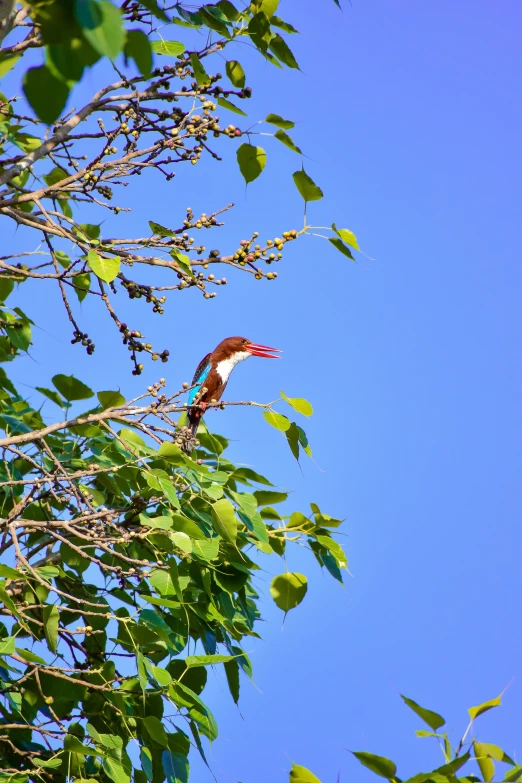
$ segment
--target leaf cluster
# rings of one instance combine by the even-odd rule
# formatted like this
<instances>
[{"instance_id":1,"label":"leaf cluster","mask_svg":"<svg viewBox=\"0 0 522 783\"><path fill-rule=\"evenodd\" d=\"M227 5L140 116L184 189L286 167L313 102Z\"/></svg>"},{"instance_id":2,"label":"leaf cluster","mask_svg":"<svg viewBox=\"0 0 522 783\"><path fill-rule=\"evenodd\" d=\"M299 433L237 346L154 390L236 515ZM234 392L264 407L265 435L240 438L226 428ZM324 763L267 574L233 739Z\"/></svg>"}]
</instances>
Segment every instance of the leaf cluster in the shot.
<instances>
[{"instance_id":1,"label":"leaf cluster","mask_svg":"<svg viewBox=\"0 0 522 783\"><path fill-rule=\"evenodd\" d=\"M418 773L405 780L398 777L396 764L389 758L364 751L352 751L352 755L363 766L379 777L387 780L391 783L490 783L501 780L507 783L515 783L522 780L522 767L497 745L480 741L473 734L475 720L482 714L501 705L501 695L468 709L469 722L463 735L456 747L452 745L444 717L437 713L421 706L413 700L401 694L403 701L423 722L430 730L422 729L415 731L418 737L434 739L438 743L444 758L444 763L429 771ZM293 764L290 774L290 783L322 783L310 770ZM502 768L503 778L498 777ZM504 767L495 766L500 762Z\"/></svg>"},{"instance_id":2,"label":"leaf cluster","mask_svg":"<svg viewBox=\"0 0 522 783\"><path fill-rule=\"evenodd\" d=\"M239 240L237 250L207 249L202 233L220 226L219 216L233 204L198 215L189 207L177 225L166 227L150 216L139 234L128 238L116 232L102 235L103 211L112 218L127 210L125 188L145 172L169 183L176 175L177 166L195 166L206 157L221 161L221 143L238 142L237 161L247 184L257 178L266 166L267 152L252 141L259 123L243 129L221 118L221 111L245 118L248 114L236 104L248 102L252 92L240 61L225 58L225 76L218 71L228 47L248 42L272 67L298 67L286 38L298 31L277 15L278 2L253 2L243 9L226 0L213 4L163 6L155 0L115 3L108 0L30 0L21 7L16 2L0 33L0 74L19 73L30 112L19 106L19 100L0 93L0 220L13 222L29 236L45 237L39 250L0 257L0 287L30 280L57 286L72 330L72 341L91 355L96 348L80 321L77 302L99 298L128 351L135 376L142 372L144 357L168 362L168 348L154 346L138 336L142 329L125 324L113 299L119 291L133 300L145 300L154 314L163 315L170 292L192 291L212 300L228 279L214 272L224 266L253 275L256 280L274 281L278 274L268 267L282 260L284 246L309 230L291 230L257 245L252 238ZM67 110L76 95L76 85L102 60L106 69L96 71L99 84L89 101L79 109ZM272 136L298 155L301 151L287 132L295 123L271 112L263 122L277 129ZM322 197L320 189L302 169L293 176L305 203ZM167 37L173 28L182 40L189 31L199 33L200 49ZM353 256L337 233L331 243L345 255ZM43 59L40 64L25 67L29 56Z\"/></svg>"},{"instance_id":3,"label":"leaf cluster","mask_svg":"<svg viewBox=\"0 0 522 783\"><path fill-rule=\"evenodd\" d=\"M69 777L117 783L188 780L191 747L206 760L205 742L217 739L218 726L203 696L209 666L223 667L232 698L237 703L242 679L253 677L247 639L258 635L260 585L263 581L258 554L286 559L287 548L294 542L310 548L319 564L339 580L347 558L332 534L340 523L312 504L310 513L278 511L289 495L273 487L269 479L251 469L235 465L226 456L227 440L201 426L193 453L188 456L176 443L186 409L180 401L185 389L167 397L163 378L137 399L126 401L117 389L95 392L79 379L61 373L52 377L51 387L40 387L37 392L65 412L73 405L91 406L73 416L47 426L41 406L21 396L3 369L0 373L0 423L7 435L0 440L3 457L0 463L0 612L0 780L33 781L44 779L58 783ZM302 601L307 588L306 576L284 572L274 578L269 590L277 606L287 613ZM15 342L23 327L5 335L6 351L16 357L24 347ZM309 402L281 395L294 410L310 415ZM139 766L128 753L129 743L137 743L141 753Z\"/></svg>"}]
</instances>

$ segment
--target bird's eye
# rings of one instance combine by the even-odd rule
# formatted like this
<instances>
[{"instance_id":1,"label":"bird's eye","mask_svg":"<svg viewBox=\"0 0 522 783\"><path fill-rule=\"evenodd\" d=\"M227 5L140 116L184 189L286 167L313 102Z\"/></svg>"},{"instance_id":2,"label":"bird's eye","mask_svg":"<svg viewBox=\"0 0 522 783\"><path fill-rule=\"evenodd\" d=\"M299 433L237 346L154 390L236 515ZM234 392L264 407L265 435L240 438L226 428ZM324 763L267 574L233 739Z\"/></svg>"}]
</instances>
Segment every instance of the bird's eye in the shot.
<instances>
[{"instance_id":1,"label":"bird's eye","mask_svg":"<svg viewBox=\"0 0 522 783\"><path fill-rule=\"evenodd\" d=\"M247 340L246 342L246 339L242 339L242 344L246 344Z\"/></svg>"}]
</instances>

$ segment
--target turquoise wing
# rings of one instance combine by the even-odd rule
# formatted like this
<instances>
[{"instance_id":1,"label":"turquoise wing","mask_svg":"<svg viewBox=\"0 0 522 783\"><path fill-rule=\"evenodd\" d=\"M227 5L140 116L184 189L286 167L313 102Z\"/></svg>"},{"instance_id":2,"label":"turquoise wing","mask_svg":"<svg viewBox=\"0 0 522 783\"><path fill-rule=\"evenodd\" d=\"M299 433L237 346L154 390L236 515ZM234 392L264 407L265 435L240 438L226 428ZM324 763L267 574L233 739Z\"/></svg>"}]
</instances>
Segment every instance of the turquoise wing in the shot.
<instances>
[{"instance_id":1,"label":"turquoise wing","mask_svg":"<svg viewBox=\"0 0 522 783\"><path fill-rule=\"evenodd\" d=\"M191 405L195 402L195 399L210 371L211 365L206 356L198 367L192 381L193 388L191 389L188 400L188 404Z\"/></svg>"}]
</instances>

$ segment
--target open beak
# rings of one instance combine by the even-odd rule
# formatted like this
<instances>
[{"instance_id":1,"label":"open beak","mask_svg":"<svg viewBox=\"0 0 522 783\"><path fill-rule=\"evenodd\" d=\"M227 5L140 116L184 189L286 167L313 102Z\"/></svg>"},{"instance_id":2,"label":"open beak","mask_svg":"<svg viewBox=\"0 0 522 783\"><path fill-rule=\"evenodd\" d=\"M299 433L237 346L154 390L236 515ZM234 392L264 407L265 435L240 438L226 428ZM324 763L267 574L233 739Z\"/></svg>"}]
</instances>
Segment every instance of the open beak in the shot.
<instances>
[{"instance_id":1,"label":"open beak","mask_svg":"<svg viewBox=\"0 0 522 783\"><path fill-rule=\"evenodd\" d=\"M251 343L246 346L246 350L247 350L254 356L266 358L282 358L276 354L281 353L281 350L267 346L253 343Z\"/></svg>"}]
</instances>

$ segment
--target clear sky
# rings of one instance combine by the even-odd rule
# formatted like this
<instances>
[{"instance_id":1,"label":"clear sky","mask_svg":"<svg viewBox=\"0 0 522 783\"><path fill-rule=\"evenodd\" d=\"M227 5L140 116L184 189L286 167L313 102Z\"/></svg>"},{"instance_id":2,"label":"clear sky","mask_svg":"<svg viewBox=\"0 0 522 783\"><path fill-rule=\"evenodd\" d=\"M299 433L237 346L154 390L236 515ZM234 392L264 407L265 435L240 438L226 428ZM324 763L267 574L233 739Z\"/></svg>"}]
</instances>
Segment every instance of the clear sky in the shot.
<instances>
[{"instance_id":1,"label":"clear sky","mask_svg":"<svg viewBox=\"0 0 522 783\"><path fill-rule=\"evenodd\" d=\"M366 750L393 758L403 779L439 761L439 749L413 734L422 724L400 701L401 692L445 716L456 740L465 728L468 707L498 695L511 682L502 707L480 718L478 734L522 759L521 464L521 199L520 4L514 0L422 3L397 0L344 0L342 13L331 1L282 0L279 13L302 32L291 41L303 73L278 71L246 53L239 55L255 92L248 109L255 120L275 111L298 122L291 135L306 154L305 167L326 193L324 200L308 207L312 224L351 227L367 255L355 266L318 237L292 244L278 268L278 282L261 284L238 274L208 303L191 292L170 297L164 317L152 316L143 302L129 309L151 342L170 349L173 360L160 368L173 390L190 377L200 358L226 335L238 334L285 349L283 362L251 361L237 369L227 390L228 399L274 400L281 389L312 401L316 414L306 425L316 460L297 467L283 439L254 409L232 409L208 417L208 425L233 439L232 456L257 468L293 491L294 509L316 501L327 513L347 519L342 529L351 572L344 589L321 572L306 550L289 551L289 567L309 575L309 594L281 628L282 614L270 601L267 584L284 563L265 557L259 581L266 623L260 628L264 641L251 643L257 689L244 680L239 712L230 699L222 674L216 671L206 695L222 732L209 754L218 783L275 783L286 780L291 761L308 766L324 783L375 780L346 750ZM246 189L234 165L235 142L221 146L229 165L209 162L163 186L144 176L141 191L128 195L134 216L117 218L145 228L147 219L177 226L186 206L206 213L235 201L224 228L206 243L225 252L255 229L266 239L302 224L302 204L290 178L301 160L273 139L259 138L269 157L264 175ZM39 288L25 309L52 337L37 332L32 356L12 368L15 381L47 385L55 372L72 372L98 389L120 387L126 394L137 393L161 373L151 364L139 380L129 376L130 364L108 324L85 313L85 325L99 347L91 359L72 345L51 289L46 299ZM194 759L195 781L213 780ZM14 231L2 240L16 243Z\"/></svg>"}]
</instances>

